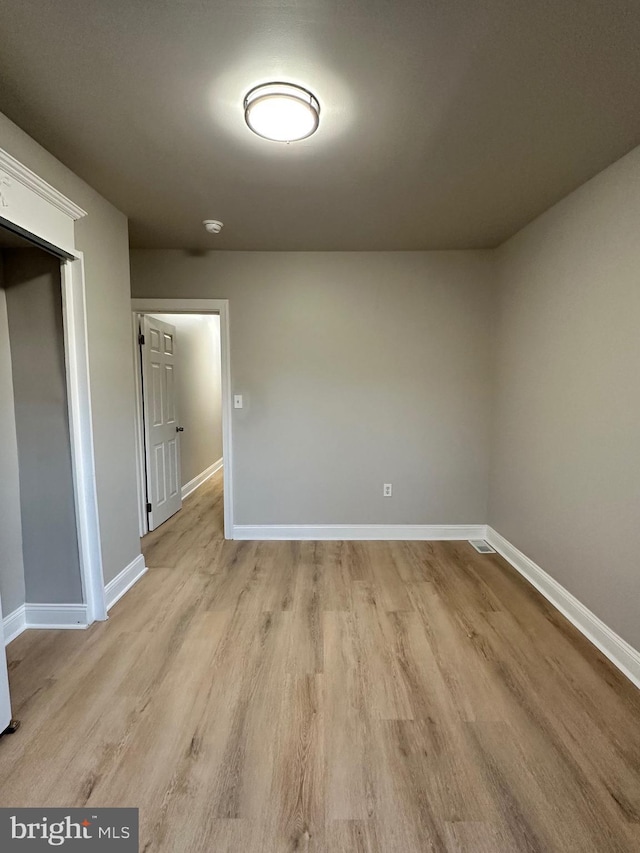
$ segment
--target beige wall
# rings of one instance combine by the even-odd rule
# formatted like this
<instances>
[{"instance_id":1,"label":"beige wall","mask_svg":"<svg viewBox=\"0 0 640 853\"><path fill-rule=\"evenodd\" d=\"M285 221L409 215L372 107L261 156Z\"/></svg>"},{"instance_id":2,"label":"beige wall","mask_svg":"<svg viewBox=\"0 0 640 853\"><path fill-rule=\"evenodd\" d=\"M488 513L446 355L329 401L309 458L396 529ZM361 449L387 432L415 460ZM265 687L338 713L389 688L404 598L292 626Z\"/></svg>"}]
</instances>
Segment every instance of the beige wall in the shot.
<instances>
[{"instance_id":1,"label":"beige wall","mask_svg":"<svg viewBox=\"0 0 640 853\"><path fill-rule=\"evenodd\" d=\"M488 252L417 253L206 253L133 251L131 262L133 296L229 298L230 302L232 383L234 392L244 394L244 409L233 411L235 518L236 524L481 523L486 519L488 434L490 409L490 333L492 318L492 266ZM382 498L382 483L393 482L394 498Z\"/></svg>"},{"instance_id":2,"label":"beige wall","mask_svg":"<svg viewBox=\"0 0 640 853\"><path fill-rule=\"evenodd\" d=\"M2 438L0 445L0 597L4 617L26 602L23 558L18 457L10 347L5 292L0 286L0 434ZM0 256L0 277L1 273L1 260Z\"/></svg>"},{"instance_id":3,"label":"beige wall","mask_svg":"<svg viewBox=\"0 0 640 853\"><path fill-rule=\"evenodd\" d=\"M134 404L127 218L4 116L0 114L0 146L87 211L89 215L76 224L76 247L84 252L86 280L89 351L99 517L101 530L105 582L109 581L140 553L138 534L133 414Z\"/></svg>"},{"instance_id":4,"label":"beige wall","mask_svg":"<svg viewBox=\"0 0 640 853\"><path fill-rule=\"evenodd\" d=\"M497 392L493 430L489 522L494 528L559 581L634 647L640 646L640 148L590 181L507 242L499 251L502 278L496 357Z\"/></svg>"},{"instance_id":5,"label":"beige wall","mask_svg":"<svg viewBox=\"0 0 640 853\"><path fill-rule=\"evenodd\" d=\"M181 486L185 485L203 472L222 457L222 421L220 353L220 320L216 315L155 314L158 318L176 327L176 383L179 420L184 429L180 437L181 473Z\"/></svg>"}]
</instances>

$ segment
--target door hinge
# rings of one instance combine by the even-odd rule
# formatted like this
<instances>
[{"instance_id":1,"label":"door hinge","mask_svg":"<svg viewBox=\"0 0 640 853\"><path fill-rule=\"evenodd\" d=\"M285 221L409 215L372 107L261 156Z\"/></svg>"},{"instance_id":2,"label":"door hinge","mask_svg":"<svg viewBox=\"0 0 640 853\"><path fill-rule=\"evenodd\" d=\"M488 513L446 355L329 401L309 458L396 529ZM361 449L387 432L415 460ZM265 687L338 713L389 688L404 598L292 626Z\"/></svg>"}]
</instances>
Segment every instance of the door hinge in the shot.
<instances>
[{"instance_id":1,"label":"door hinge","mask_svg":"<svg viewBox=\"0 0 640 853\"><path fill-rule=\"evenodd\" d=\"M146 506L146 511L148 514L151 513L152 509L152 505L151 503L147 503Z\"/></svg>"},{"instance_id":2,"label":"door hinge","mask_svg":"<svg viewBox=\"0 0 640 853\"><path fill-rule=\"evenodd\" d=\"M140 333L138 337L138 339L139 345L143 346L145 343L145 338L144 334Z\"/></svg>"}]
</instances>

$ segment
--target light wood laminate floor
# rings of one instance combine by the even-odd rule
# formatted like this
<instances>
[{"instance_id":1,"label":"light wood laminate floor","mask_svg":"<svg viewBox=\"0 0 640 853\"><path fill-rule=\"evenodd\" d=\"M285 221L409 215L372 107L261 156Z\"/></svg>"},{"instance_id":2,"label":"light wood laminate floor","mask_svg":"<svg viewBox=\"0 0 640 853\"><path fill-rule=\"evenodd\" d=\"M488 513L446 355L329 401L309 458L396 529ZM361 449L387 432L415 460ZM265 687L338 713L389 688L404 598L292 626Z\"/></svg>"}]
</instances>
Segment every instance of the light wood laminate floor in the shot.
<instances>
[{"instance_id":1,"label":"light wood laminate floor","mask_svg":"<svg viewBox=\"0 0 640 853\"><path fill-rule=\"evenodd\" d=\"M222 538L222 474L190 496L181 512L143 542L150 571L113 609L109 620L86 631L26 632L8 647L14 714L23 720L19 733L0 739L0 806L138 806L141 811L141 851L239 853L294 851L412 853L425 851L602 853L640 850L640 693L497 555L480 556L466 542L225 542Z\"/></svg>"}]
</instances>

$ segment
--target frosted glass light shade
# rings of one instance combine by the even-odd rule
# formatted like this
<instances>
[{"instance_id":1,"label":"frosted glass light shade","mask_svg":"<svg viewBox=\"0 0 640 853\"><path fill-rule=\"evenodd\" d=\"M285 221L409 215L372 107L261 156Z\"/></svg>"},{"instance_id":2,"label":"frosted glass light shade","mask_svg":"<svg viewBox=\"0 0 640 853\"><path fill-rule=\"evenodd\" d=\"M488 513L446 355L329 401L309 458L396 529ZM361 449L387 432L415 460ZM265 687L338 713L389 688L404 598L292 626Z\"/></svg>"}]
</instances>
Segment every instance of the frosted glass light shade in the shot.
<instances>
[{"instance_id":1,"label":"frosted glass light shade","mask_svg":"<svg viewBox=\"0 0 640 853\"><path fill-rule=\"evenodd\" d=\"M253 88L244 99L245 119L251 131L264 138L281 142L292 142L307 138L315 132L319 123L319 103L312 93L301 87L284 83L270 83Z\"/></svg>"}]
</instances>

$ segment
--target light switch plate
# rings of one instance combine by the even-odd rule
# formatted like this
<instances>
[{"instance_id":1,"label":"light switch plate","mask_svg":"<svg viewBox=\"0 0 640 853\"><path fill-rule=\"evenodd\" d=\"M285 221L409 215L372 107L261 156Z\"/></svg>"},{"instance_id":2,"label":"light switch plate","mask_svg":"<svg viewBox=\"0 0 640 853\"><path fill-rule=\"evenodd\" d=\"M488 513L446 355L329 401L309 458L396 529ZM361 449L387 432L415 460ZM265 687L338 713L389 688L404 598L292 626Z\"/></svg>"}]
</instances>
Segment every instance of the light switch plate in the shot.
<instances>
[{"instance_id":1,"label":"light switch plate","mask_svg":"<svg viewBox=\"0 0 640 853\"><path fill-rule=\"evenodd\" d=\"M238 409L242 409L243 407L243 400L242 395L238 394L234 396L234 408Z\"/></svg>"}]
</instances>

